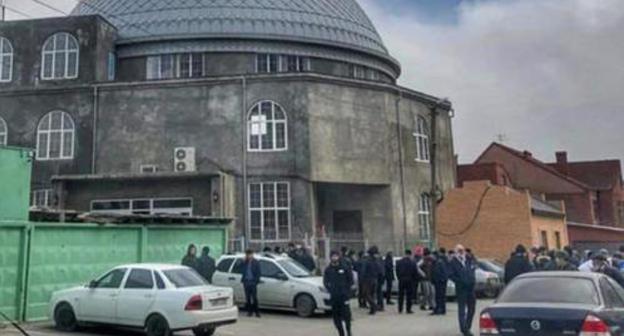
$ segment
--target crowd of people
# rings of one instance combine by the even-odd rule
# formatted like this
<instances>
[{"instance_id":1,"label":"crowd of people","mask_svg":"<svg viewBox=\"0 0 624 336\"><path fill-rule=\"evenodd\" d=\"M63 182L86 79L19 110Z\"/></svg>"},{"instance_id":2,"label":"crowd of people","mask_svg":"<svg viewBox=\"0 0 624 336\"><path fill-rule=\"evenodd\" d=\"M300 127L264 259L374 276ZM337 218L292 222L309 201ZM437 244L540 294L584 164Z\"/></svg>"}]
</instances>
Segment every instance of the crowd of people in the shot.
<instances>
[{"instance_id":1,"label":"crowd of people","mask_svg":"<svg viewBox=\"0 0 624 336\"><path fill-rule=\"evenodd\" d=\"M518 245L511 255L505 266L505 283L509 283L516 277L522 274L535 271L572 271L595 272L603 273L610 277L624 287L624 277L621 272L624 271L624 246L620 247L618 252L611 255L608 250L602 249L596 252L589 250L584 251L582 257L579 252L568 247L561 250L548 250L543 247L535 247L528 251L523 245Z\"/></svg>"}]
</instances>

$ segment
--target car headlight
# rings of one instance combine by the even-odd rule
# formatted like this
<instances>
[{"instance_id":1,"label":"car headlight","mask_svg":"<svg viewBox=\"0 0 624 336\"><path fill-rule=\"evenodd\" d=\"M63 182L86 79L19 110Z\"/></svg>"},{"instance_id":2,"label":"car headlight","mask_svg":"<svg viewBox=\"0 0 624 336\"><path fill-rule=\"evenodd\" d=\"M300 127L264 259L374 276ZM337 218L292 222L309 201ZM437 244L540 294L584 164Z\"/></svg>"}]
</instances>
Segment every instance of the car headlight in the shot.
<instances>
[{"instance_id":1,"label":"car headlight","mask_svg":"<svg viewBox=\"0 0 624 336\"><path fill-rule=\"evenodd\" d=\"M321 286L319 287L318 288L321 293L323 293L329 294L329 292L324 286Z\"/></svg>"}]
</instances>

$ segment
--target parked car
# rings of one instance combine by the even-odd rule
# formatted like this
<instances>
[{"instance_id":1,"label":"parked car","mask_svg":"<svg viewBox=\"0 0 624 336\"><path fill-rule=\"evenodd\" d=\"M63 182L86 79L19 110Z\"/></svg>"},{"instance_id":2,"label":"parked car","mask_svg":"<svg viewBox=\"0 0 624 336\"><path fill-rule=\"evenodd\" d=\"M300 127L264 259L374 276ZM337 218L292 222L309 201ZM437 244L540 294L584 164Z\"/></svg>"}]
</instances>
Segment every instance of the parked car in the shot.
<instances>
[{"instance_id":1,"label":"parked car","mask_svg":"<svg viewBox=\"0 0 624 336\"><path fill-rule=\"evenodd\" d=\"M239 310L234 306L232 289L228 288L218 287L207 284L205 280L193 270L184 266L152 264L134 264L116 267L87 285L59 291L53 293L49 307L49 314L53 319L57 328L63 331L73 331L83 324L106 324L146 330L147 336L168 336L172 331L192 330L196 336L208 336L213 335L217 327L237 322Z\"/></svg>"},{"instance_id":2,"label":"parked car","mask_svg":"<svg viewBox=\"0 0 624 336\"><path fill-rule=\"evenodd\" d=\"M496 273L500 279L504 279L505 268L504 265L497 261L493 259L487 259L479 258L478 261L478 267L485 271L489 272Z\"/></svg>"},{"instance_id":3,"label":"parked car","mask_svg":"<svg viewBox=\"0 0 624 336\"><path fill-rule=\"evenodd\" d=\"M475 273L476 277L476 292L478 296L482 297L491 298L495 298L500 292L504 286L502 278L496 273L484 270L482 268L478 267Z\"/></svg>"},{"instance_id":4,"label":"parked car","mask_svg":"<svg viewBox=\"0 0 624 336\"><path fill-rule=\"evenodd\" d=\"M480 318L480 332L481 336L494 335L546 335L550 336L567 335L618 336L624 335L624 289L609 277L599 273L579 272L538 272L524 274L516 278L508 285L494 304L482 311Z\"/></svg>"},{"instance_id":5,"label":"parked car","mask_svg":"<svg viewBox=\"0 0 624 336\"><path fill-rule=\"evenodd\" d=\"M261 282L258 286L258 299L260 308L265 308L287 310L295 310L300 317L310 317L316 312L330 311L329 294L324 286L322 277L314 276L301 265L289 257L272 254L259 254L254 257L259 261L261 276ZM217 270L213 277L213 284L233 288L235 302L240 305L245 304L245 297L241 279L245 254L222 256L217 263Z\"/></svg>"}]
</instances>

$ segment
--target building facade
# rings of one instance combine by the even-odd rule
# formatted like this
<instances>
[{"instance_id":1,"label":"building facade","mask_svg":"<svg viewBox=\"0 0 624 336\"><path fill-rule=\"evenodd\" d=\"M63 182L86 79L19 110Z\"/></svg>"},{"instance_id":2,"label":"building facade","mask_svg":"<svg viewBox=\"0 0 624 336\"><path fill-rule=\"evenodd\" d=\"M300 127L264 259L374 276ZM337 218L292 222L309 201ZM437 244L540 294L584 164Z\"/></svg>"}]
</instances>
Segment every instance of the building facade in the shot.
<instances>
[{"instance_id":1,"label":"building facade","mask_svg":"<svg viewBox=\"0 0 624 336\"><path fill-rule=\"evenodd\" d=\"M455 186L451 104L438 98L396 85L401 66L389 54L372 23L354 0L331 3L317 0L228 2L99 0L80 3L69 17L1 23L0 124L0 139L7 143L36 149L33 180L33 204L42 207L66 207L59 200L69 200L68 189L52 189L51 179L75 181L72 176L88 175L92 183L100 177L121 176L132 179L134 174L163 174L162 179L150 178L150 188L136 188L142 182L114 184L119 188L99 195L102 188L71 189L89 202L74 202L77 211L93 211L93 204L124 199L153 200L192 197L192 215L207 216L213 188L206 185L204 198L198 186L178 187L171 196L171 173L205 176L217 172L231 177L232 212L237 222L232 236L244 236L253 243L279 244L325 233L334 237L365 239L384 245L430 239L430 209L437 193ZM431 169L436 169L436 189L431 186Z\"/></svg>"}]
</instances>

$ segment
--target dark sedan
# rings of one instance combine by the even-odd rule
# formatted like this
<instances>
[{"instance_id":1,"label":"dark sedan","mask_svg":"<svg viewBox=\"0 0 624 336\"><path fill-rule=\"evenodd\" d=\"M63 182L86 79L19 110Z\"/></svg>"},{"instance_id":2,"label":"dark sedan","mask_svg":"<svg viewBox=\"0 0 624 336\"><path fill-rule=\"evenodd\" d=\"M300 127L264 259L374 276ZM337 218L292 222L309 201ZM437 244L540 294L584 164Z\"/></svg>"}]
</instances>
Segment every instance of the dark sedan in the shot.
<instances>
[{"instance_id":1,"label":"dark sedan","mask_svg":"<svg viewBox=\"0 0 624 336\"><path fill-rule=\"evenodd\" d=\"M509 284L494 304L483 311L480 317L480 332L481 336L492 335L517 335L580 336L624 336L624 289L610 278L602 274L579 272L537 272L521 275Z\"/></svg>"}]
</instances>

